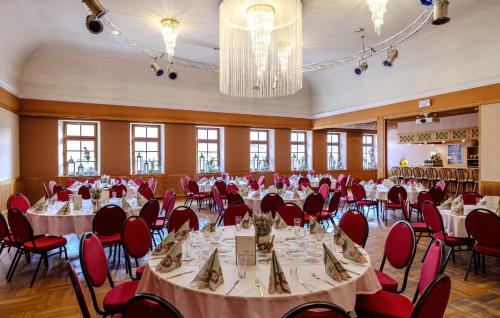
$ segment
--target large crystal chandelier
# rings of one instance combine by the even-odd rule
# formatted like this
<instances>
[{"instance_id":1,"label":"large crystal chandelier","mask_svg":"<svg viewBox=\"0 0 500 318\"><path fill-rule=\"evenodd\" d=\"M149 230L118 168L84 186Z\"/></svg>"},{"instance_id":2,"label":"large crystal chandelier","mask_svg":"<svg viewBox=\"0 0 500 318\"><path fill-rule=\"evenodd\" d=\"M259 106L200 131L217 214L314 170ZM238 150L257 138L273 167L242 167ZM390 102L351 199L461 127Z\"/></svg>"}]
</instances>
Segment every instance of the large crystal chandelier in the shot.
<instances>
[{"instance_id":1,"label":"large crystal chandelier","mask_svg":"<svg viewBox=\"0 0 500 318\"><path fill-rule=\"evenodd\" d=\"M264 98L296 94L302 87L302 5L300 0L224 0L220 7L220 89L222 93L237 97Z\"/></svg>"},{"instance_id":2,"label":"large crystal chandelier","mask_svg":"<svg viewBox=\"0 0 500 318\"><path fill-rule=\"evenodd\" d=\"M388 0L367 0L367 3L369 7L369 9L372 14L372 21L374 25L375 33L376 31L377 35L381 35L381 26L383 25L384 21L384 14L386 13Z\"/></svg>"},{"instance_id":3,"label":"large crystal chandelier","mask_svg":"<svg viewBox=\"0 0 500 318\"><path fill-rule=\"evenodd\" d=\"M175 50L177 36L179 35L179 22L173 19L168 18L161 21L161 31L165 45L166 51L167 59L171 64L174 54L174 48Z\"/></svg>"}]
</instances>

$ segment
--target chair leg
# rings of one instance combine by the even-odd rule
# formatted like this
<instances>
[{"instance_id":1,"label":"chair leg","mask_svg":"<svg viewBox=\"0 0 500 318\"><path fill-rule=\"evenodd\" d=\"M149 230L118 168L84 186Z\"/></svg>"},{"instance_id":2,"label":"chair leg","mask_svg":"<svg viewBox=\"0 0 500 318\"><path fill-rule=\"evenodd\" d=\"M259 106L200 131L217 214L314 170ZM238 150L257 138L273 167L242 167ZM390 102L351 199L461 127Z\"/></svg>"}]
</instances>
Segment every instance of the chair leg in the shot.
<instances>
[{"instance_id":1,"label":"chair leg","mask_svg":"<svg viewBox=\"0 0 500 318\"><path fill-rule=\"evenodd\" d=\"M42 260L45 257L42 255L40 255L40 258L37 266L33 276L29 287L31 288L33 285L39 270Z\"/></svg>"},{"instance_id":2,"label":"chair leg","mask_svg":"<svg viewBox=\"0 0 500 318\"><path fill-rule=\"evenodd\" d=\"M444 268L446 268L448 262L451 255L454 255L454 247L451 247L447 254L444 265Z\"/></svg>"},{"instance_id":3,"label":"chair leg","mask_svg":"<svg viewBox=\"0 0 500 318\"><path fill-rule=\"evenodd\" d=\"M17 249L13 259L6 276L6 280L10 282L14 273L16 266L17 266L18 258L20 258L20 249Z\"/></svg>"},{"instance_id":4,"label":"chair leg","mask_svg":"<svg viewBox=\"0 0 500 318\"><path fill-rule=\"evenodd\" d=\"M467 270L465 274L464 281L468 281L467 280L472 264L473 260L475 260L475 252L473 251L469 260L468 266Z\"/></svg>"},{"instance_id":5,"label":"chair leg","mask_svg":"<svg viewBox=\"0 0 500 318\"><path fill-rule=\"evenodd\" d=\"M5 246L5 243L3 242L1 243L0 252L0 256L1 254L2 253Z\"/></svg>"},{"instance_id":6,"label":"chair leg","mask_svg":"<svg viewBox=\"0 0 500 318\"><path fill-rule=\"evenodd\" d=\"M65 255L65 259L67 262L68 259L67 250L66 246L63 246L63 250Z\"/></svg>"},{"instance_id":7,"label":"chair leg","mask_svg":"<svg viewBox=\"0 0 500 318\"><path fill-rule=\"evenodd\" d=\"M485 272L485 254L482 254L482 269L484 275Z\"/></svg>"}]
</instances>

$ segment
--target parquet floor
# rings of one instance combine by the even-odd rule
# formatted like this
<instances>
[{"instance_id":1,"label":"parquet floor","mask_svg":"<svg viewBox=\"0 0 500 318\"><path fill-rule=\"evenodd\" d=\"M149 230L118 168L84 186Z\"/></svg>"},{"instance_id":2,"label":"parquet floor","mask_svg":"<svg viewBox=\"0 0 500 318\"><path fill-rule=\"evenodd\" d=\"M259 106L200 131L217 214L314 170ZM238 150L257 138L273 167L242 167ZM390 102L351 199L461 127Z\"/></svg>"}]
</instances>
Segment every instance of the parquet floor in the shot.
<instances>
[{"instance_id":1,"label":"parquet floor","mask_svg":"<svg viewBox=\"0 0 500 318\"><path fill-rule=\"evenodd\" d=\"M20 264L12 282L8 284L5 280L5 275L14 253L4 251L0 258L0 318L8 318L35 317L39 318L52 317L81 317L81 315L62 260L55 256L50 259L48 272L42 266L37 280L33 288L28 288L37 260L36 256L29 265L23 260ZM449 262L445 273L452 278L452 292L449 304L445 316L449 318L473 318L500 317L500 259L487 258L486 274L477 274L471 273L466 283L463 279L469 256L469 252L457 253L456 263ZM384 241L388 228L370 215L370 234L366 248L370 254L375 266L378 267L382 258ZM418 247L416 257L412 267L405 295L412 297L414 293L420 270L422 256L428 241L427 239L422 239ZM71 260L80 272L78 256L78 238L71 234L68 238L68 251ZM123 281L126 277L122 260L120 267L116 266L112 269L112 275L115 282ZM205 208L199 214L200 222L205 223L210 212ZM401 271L386 270L398 279L402 277ZM98 294L101 300L108 287L103 287ZM83 283L87 300L91 306L90 295L86 289L85 283ZM389 226L394 222L390 214Z\"/></svg>"}]
</instances>

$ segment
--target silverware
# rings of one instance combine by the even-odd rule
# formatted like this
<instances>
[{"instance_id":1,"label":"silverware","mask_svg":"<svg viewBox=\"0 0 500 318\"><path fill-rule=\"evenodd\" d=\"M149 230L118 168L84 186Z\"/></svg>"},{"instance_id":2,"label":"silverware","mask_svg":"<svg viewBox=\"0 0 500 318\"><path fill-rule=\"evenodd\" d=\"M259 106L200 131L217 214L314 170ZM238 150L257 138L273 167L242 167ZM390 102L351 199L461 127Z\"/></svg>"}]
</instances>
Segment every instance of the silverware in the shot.
<instances>
[{"instance_id":1,"label":"silverware","mask_svg":"<svg viewBox=\"0 0 500 318\"><path fill-rule=\"evenodd\" d=\"M261 284L258 278L255 279L255 284L256 286L259 290L259 292L262 298L264 296L261 286Z\"/></svg>"},{"instance_id":2,"label":"silverware","mask_svg":"<svg viewBox=\"0 0 500 318\"><path fill-rule=\"evenodd\" d=\"M192 279L182 286L185 287L189 285L193 282L196 277L196 274Z\"/></svg>"},{"instance_id":3,"label":"silverware","mask_svg":"<svg viewBox=\"0 0 500 318\"><path fill-rule=\"evenodd\" d=\"M329 285L334 286L336 285L331 282L325 279L323 279L318 276L314 273L311 273L311 274L315 279L323 281L323 282L328 284Z\"/></svg>"},{"instance_id":4,"label":"silverware","mask_svg":"<svg viewBox=\"0 0 500 318\"><path fill-rule=\"evenodd\" d=\"M194 270L190 270L192 271L188 271L174 275L167 277L165 278L168 279L179 277L184 275L190 273L194 272Z\"/></svg>"},{"instance_id":5,"label":"silverware","mask_svg":"<svg viewBox=\"0 0 500 318\"><path fill-rule=\"evenodd\" d=\"M239 279L237 279L234 283L232 287L230 288L228 292L226 292L226 295L229 295L239 282Z\"/></svg>"},{"instance_id":6,"label":"silverware","mask_svg":"<svg viewBox=\"0 0 500 318\"><path fill-rule=\"evenodd\" d=\"M308 287L307 287L306 283L301 280L298 276L297 274L296 278L299 283L310 293L314 292Z\"/></svg>"}]
</instances>

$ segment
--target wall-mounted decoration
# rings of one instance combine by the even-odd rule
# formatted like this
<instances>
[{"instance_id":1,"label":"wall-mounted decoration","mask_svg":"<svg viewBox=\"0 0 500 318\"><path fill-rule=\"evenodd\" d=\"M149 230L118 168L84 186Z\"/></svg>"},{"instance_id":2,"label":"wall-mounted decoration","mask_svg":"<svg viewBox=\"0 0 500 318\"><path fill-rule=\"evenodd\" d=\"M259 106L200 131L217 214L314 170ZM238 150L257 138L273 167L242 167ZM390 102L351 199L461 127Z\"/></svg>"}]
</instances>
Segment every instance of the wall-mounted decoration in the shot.
<instances>
[{"instance_id":1,"label":"wall-mounted decoration","mask_svg":"<svg viewBox=\"0 0 500 318\"><path fill-rule=\"evenodd\" d=\"M449 165L461 165L463 164L463 160L462 145L460 144L450 144L448 145L447 146L447 161Z\"/></svg>"}]
</instances>

